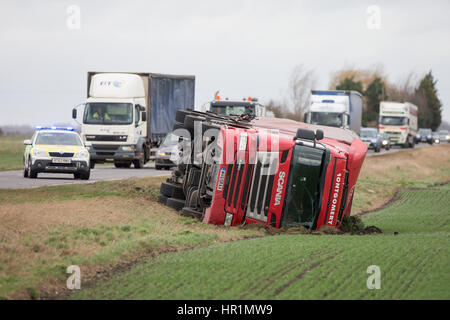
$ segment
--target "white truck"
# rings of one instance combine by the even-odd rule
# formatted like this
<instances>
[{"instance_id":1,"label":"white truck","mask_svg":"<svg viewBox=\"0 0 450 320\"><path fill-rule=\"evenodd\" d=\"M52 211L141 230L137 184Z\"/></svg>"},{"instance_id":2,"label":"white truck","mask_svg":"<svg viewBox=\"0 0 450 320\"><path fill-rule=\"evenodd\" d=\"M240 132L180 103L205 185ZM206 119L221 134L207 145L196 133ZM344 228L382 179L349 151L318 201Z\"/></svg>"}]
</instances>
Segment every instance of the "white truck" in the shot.
<instances>
[{"instance_id":1,"label":"white truck","mask_svg":"<svg viewBox=\"0 0 450 320\"><path fill-rule=\"evenodd\" d=\"M247 114L254 117L268 117L273 116L273 113L268 113L265 106L258 102L258 100L250 97L246 99L240 100L221 100L218 95L215 100L206 103L202 105L201 110L203 112L210 112L215 113L221 115L242 115Z\"/></svg>"},{"instance_id":2,"label":"white truck","mask_svg":"<svg viewBox=\"0 0 450 320\"><path fill-rule=\"evenodd\" d=\"M88 72L87 83L87 102L76 107L72 110L72 117L77 120L77 110L82 108L81 135L83 140L92 144L89 149L92 169L96 163L113 162L117 168L128 168L133 164L135 168L141 168L150 159L152 151L163 141L167 133L171 132L174 123L177 110L184 109L194 109L195 89L195 76L187 76L167 75L151 73Z\"/></svg>"},{"instance_id":3,"label":"white truck","mask_svg":"<svg viewBox=\"0 0 450 320\"><path fill-rule=\"evenodd\" d=\"M334 90L311 90L310 104L308 109L304 116L304 122L314 124L349 129L360 135L362 116L363 102L362 95L356 91Z\"/></svg>"},{"instance_id":4,"label":"white truck","mask_svg":"<svg viewBox=\"0 0 450 320\"><path fill-rule=\"evenodd\" d=\"M384 101L380 102L379 123L379 133L386 133L390 138L392 144L400 145L404 147L409 147L413 148L415 144L418 126L418 107L411 103L407 102L402 103L396 102Z\"/></svg>"}]
</instances>

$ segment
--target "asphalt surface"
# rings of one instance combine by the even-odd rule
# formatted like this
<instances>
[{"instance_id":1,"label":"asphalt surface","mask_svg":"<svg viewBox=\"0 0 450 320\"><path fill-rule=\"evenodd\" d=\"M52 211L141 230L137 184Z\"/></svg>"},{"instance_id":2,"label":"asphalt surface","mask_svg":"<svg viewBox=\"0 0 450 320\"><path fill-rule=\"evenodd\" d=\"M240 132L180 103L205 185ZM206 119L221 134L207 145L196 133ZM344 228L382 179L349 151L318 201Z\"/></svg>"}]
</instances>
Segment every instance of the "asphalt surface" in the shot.
<instances>
[{"instance_id":1,"label":"asphalt surface","mask_svg":"<svg viewBox=\"0 0 450 320\"><path fill-rule=\"evenodd\" d=\"M408 150L413 150L409 148L405 148L405 149L400 146L392 146L390 150L388 151L386 151L383 147L379 153L375 153L374 150L370 149L368 151L366 157L378 156L389 153L394 153L403 151ZM431 147L433 146L427 143L421 143L415 145L415 148L419 149L420 148L424 148Z\"/></svg>"},{"instance_id":2,"label":"asphalt surface","mask_svg":"<svg viewBox=\"0 0 450 320\"><path fill-rule=\"evenodd\" d=\"M168 175L172 171L162 170L156 170L153 164L148 164L140 169L134 169L133 167L124 169L115 168L114 166L97 166L93 169L91 169L90 180L75 180L72 174L63 174L39 173L37 179L23 178L23 170L8 171L0 172L0 189L14 189L31 188L45 186L76 184L82 184L93 183L99 181L109 181L126 179L131 178L154 177Z\"/></svg>"},{"instance_id":3,"label":"asphalt surface","mask_svg":"<svg viewBox=\"0 0 450 320\"><path fill-rule=\"evenodd\" d=\"M48 186L72 184L85 184L100 181L111 181L131 178L152 177L169 175L171 171L163 170L160 171L155 169L153 164L147 164L144 168L140 169L129 168L125 169L120 169L113 166L97 166L91 170L90 180L74 180L73 174L62 174L40 173L37 179L24 178L22 170L0 172L0 189L18 189L39 187L44 186ZM396 146L387 151L383 149L378 153L376 153L372 150L368 150L367 157L379 156L388 153L393 153L412 149L404 149ZM421 148L432 147L428 144L422 143L415 146L415 148Z\"/></svg>"}]
</instances>

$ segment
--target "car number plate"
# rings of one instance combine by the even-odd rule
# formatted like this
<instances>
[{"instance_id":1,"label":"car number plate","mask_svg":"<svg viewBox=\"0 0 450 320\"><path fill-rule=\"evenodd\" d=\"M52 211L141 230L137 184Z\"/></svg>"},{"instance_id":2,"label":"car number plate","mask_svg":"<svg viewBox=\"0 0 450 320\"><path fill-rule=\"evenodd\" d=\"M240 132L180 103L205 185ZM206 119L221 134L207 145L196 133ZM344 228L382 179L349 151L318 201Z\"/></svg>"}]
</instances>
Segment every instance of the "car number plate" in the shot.
<instances>
[{"instance_id":1,"label":"car number plate","mask_svg":"<svg viewBox=\"0 0 450 320\"><path fill-rule=\"evenodd\" d=\"M63 163L61 164L71 163L71 159L65 158L53 158L52 161L52 163Z\"/></svg>"}]
</instances>

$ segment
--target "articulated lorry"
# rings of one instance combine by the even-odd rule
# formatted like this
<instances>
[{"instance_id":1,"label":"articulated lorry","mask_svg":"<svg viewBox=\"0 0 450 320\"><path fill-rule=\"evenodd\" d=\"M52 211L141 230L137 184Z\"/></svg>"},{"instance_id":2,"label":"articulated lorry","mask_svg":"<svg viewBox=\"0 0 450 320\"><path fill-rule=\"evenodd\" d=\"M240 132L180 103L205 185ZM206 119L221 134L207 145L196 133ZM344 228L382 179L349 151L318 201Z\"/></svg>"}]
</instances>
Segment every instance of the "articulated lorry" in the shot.
<instances>
[{"instance_id":1,"label":"articulated lorry","mask_svg":"<svg viewBox=\"0 0 450 320\"><path fill-rule=\"evenodd\" d=\"M90 150L91 168L95 167L95 163L114 162L115 167L128 168L133 164L135 168L141 168L152 157L152 151L156 149L173 127L177 110L182 110L194 107L195 91L195 76L168 75L152 73L124 73L102 72L88 72L87 81L87 98L82 115L81 134L84 141L91 144ZM78 107L72 110L72 117L76 120Z\"/></svg>"},{"instance_id":2,"label":"articulated lorry","mask_svg":"<svg viewBox=\"0 0 450 320\"><path fill-rule=\"evenodd\" d=\"M181 210L183 215L197 217L205 223L229 226L256 223L277 227L300 225L310 229L319 229L322 225L339 228L344 216L350 215L356 182L368 148L354 132L346 129L308 124L287 119L240 116L222 116L190 110L177 112L175 131L184 145L183 161L179 162L171 177L161 184L159 201L177 210Z\"/></svg>"},{"instance_id":3,"label":"articulated lorry","mask_svg":"<svg viewBox=\"0 0 450 320\"><path fill-rule=\"evenodd\" d=\"M312 90L311 93L310 104L307 112L304 117L304 121L312 124L336 127L350 129L359 135L360 133L362 117L363 103L362 95L356 91L351 91L337 90L333 91L329 90Z\"/></svg>"},{"instance_id":4,"label":"articulated lorry","mask_svg":"<svg viewBox=\"0 0 450 320\"><path fill-rule=\"evenodd\" d=\"M411 103L407 102L403 103L396 102L380 101L379 128L379 132L387 134L390 138L392 144L399 145L406 148L408 147L412 148L415 146L418 126L418 107Z\"/></svg>"}]
</instances>

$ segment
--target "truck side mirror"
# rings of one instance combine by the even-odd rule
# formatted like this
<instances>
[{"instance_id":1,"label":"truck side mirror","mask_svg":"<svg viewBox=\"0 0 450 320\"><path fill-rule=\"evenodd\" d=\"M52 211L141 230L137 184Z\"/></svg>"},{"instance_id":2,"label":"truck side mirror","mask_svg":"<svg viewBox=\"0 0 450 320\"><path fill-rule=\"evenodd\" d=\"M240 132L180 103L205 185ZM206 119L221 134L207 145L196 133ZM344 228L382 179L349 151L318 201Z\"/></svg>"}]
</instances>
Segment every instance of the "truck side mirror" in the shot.
<instances>
[{"instance_id":1,"label":"truck side mirror","mask_svg":"<svg viewBox=\"0 0 450 320\"><path fill-rule=\"evenodd\" d=\"M145 111L141 113L141 119L144 123L147 119L146 112Z\"/></svg>"},{"instance_id":2,"label":"truck side mirror","mask_svg":"<svg viewBox=\"0 0 450 320\"><path fill-rule=\"evenodd\" d=\"M314 141L316 136L317 135L313 132L315 131L304 129L298 129L297 132L295 139L301 138L300 139L310 140Z\"/></svg>"},{"instance_id":3,"label":"truck side mirror","mask_svg":"<svg viewBox=\"0 0 450 320\"><path fill-rule=\"evenodd\" d=\"M74 108L72 111L72 118L75 119L77 118L77 109Z\"/></svg>"},{"instance_id":4,"label":"truck side mirror","mask_svg":"<svg viewBox=\"0 0 450 320\"><path fill-rule=\"evenodd\" d=\"M24 145L31 145L31 143L32 145L31 140L24 140L23 144L24 142Z\"/></svg>"}]
</instances>

